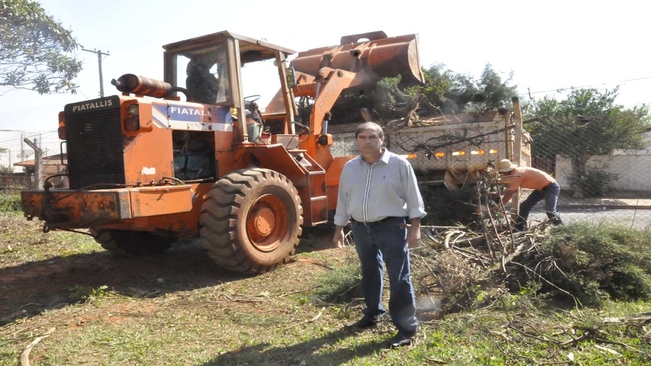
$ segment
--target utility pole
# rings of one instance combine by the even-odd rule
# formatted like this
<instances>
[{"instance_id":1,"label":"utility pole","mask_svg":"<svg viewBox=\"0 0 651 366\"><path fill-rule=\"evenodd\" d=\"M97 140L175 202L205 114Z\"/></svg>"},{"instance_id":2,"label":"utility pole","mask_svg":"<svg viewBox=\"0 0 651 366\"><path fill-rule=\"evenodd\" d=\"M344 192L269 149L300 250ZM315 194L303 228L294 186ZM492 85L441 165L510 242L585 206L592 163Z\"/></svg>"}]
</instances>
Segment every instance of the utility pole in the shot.
<instances>
[{"instance_id":1,"label":"utility pole","mask_svg":"<svg viewBox=\"0 0 651 366\"><path fill-rule=\"evenodd\" d=\"M100 97L104 97L103 83L102 62L102 56L109 56L109 53L104 53L103 54L101 50L91 50L83 48L81 49L84 51L90 52L92 53L96 53L98 58L99 72L100 92Z\"/></svg>"},{"instance_id":2,"label":"utility pole","mask_svg":"<svg viewBox=\"0 0 651 366\"><path fill-rule=\"evenodd\" d=\"M24 139L25 138L24 133L24 131L21 131L20 133L21 135L20 140L21 144L20 149L21 147L20 158L21 160L19 161L23 162L25 159Z\"/></svg>"}]
</instances>

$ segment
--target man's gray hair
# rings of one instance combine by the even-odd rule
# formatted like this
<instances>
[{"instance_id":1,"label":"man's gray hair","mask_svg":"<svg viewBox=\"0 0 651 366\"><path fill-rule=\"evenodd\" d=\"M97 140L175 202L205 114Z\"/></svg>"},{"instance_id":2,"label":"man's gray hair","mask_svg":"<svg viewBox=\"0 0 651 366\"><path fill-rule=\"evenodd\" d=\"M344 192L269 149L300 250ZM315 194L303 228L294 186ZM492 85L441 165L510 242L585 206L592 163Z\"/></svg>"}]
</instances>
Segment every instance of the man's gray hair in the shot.
<instances>
[{"instance_id":1,"label":"man's gray hair","mask_svg":"<svg viewBox=\"0 0 651 366\"><path fill-rule=\"evenodd\" d=\"M384 139L383 127L378 124L374 122L364 122L358 126L355 132L355 139L357 139L359 133L360 133L365 130L373 130L378 133L377 134L380 139Z\"/></svg>"}]
</instances>

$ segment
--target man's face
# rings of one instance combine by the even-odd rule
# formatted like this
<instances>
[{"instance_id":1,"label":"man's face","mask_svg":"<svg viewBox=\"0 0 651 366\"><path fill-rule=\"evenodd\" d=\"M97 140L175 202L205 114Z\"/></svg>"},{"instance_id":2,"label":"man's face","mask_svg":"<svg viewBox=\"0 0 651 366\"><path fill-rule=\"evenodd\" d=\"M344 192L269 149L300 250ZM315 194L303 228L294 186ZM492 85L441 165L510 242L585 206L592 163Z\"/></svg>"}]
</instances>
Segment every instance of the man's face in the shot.
<instances>
[{"instance_id":1,"label":"man's face","mask_svg":"<svg viewBox=\"0 0 651 366\"><path fill-rule=\"evenodd\" d=\"M362 153L380 153L383 141L379 136L378 131L371 129L367 129L361 131L358 135L356 141L358 149Z\"/></svg>"}]
</instances>

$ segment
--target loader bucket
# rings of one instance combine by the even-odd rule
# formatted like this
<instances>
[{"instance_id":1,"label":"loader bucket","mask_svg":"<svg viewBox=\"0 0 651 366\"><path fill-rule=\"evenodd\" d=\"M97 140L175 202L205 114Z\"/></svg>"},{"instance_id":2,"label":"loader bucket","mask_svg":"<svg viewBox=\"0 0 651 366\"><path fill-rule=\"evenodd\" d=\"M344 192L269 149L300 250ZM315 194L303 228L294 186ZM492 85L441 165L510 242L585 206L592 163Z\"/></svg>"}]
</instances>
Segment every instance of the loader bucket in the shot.
<instances>
[{"instance_id":1,"label":"loader bucket","mask_svg":"<svg viewBox=\"0 0 651 366\"><path fill-rule=\"evenodd\" d=\"M341 44L337 46L317 48L299 53L296 58L292 60L292 64L297 71L316 76L321 68L326 67L354 72L365 71L374 77L376 81L383 77L390 77L401 76L401 82L408 85L423 84L424 78L420 66L418 50L418 35L414 34L395 37L387 37L383 31L345 36L341 38Z\"/></svg>"}]
</instances>

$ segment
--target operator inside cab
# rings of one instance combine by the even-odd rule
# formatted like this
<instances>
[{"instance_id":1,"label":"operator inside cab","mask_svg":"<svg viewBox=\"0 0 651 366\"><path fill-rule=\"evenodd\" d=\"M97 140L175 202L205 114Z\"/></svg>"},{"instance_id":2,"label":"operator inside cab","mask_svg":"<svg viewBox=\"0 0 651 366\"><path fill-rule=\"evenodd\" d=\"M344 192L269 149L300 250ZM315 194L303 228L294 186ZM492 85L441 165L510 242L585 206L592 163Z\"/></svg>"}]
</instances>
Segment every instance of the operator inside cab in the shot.
<instances>
[{"instance_id":1,"label":"operator inside cab","mask_svg":"<svg viewBox=\"0 0 651 366\"><path fill-rule=\"evenodd\" d=\"M209 104L213 104L216 102L219 91L219 81L217 77L209 71L212 65L210 65L192 58L187 65L187 71L186 86L188 93L188 101Z\"/></svg>"},{"instance_id":2,"label":"operator inside cab","mask_svg":"<svg viewBox=\"0 0 651 366\"><path fill-rule=\"evenodd\" d=\"M228 78L228 71L225 51L221 47L212 52L192 55L188 56L188 63L186 69L186 78L187 100L191 102L195 102L207 104L218 104L230 101L230 86Z\"/></svg>"}]
</instances>

